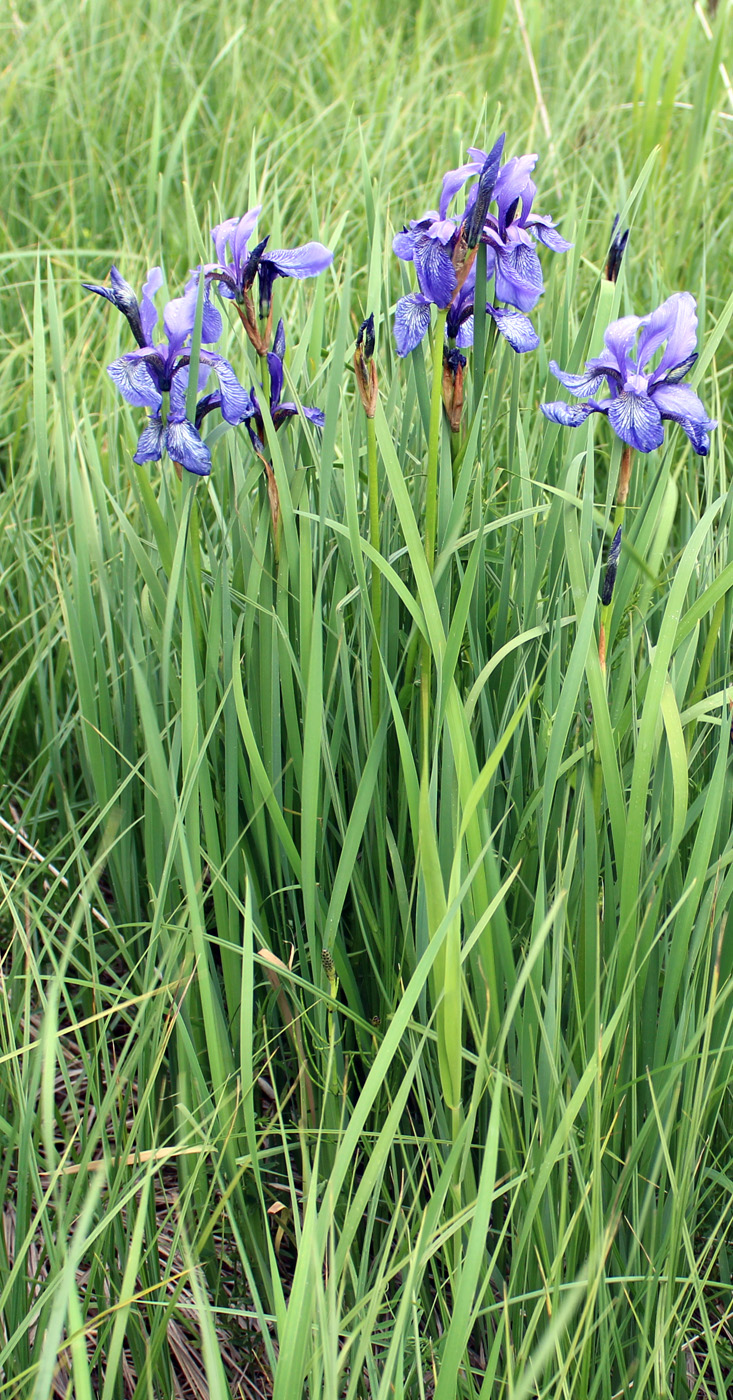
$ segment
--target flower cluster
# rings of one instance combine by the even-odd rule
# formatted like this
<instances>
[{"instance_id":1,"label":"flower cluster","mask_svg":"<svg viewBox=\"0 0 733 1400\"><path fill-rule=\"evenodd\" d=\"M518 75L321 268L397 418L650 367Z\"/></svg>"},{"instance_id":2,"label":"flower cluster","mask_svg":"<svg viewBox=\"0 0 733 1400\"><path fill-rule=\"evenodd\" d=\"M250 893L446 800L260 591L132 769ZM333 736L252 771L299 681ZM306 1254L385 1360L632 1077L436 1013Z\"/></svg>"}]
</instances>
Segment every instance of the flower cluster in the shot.
<instances>
[{"instance_id":1,"label":"flower cluster","mask_svg":"<svg viewBox=\"0 0 733 1400\"><path fill-rule=\"evenodd\" d=\"M275 429L299 411L294 403L281 403L286 332L280 320L271 353L269 347L272 317L272 288L275 277L307 277L322 271L333 261L333 254L320 243L266 253L267 237L250 252L248 244L260 212L260 207L239 218L228 219L211 231L218 261L194 270L182 296L169 301L162 312L162 336L158 329L159 314L154 301L164 282L160 266L150 270L139 300L134 290L113 265L108 286L84 283L84 287L111 302L126 318L138 347L109 364L107 371L128 404L148 409L150 420L139 436L134 462L159 461L165 453L188 472L200 477L210 474L212 457L200 431L204 418L216 409L231 426L246 423L257 452L264 453L265 430L255 388L248 392L239 381L229 361L209 348L222 335L222 316L211 301L211 286L235 305L257 351L267 361L270 385L270 412ZM203 308L195 410L191 419L188 406L191 347L202 275L204 279ZM303 414L320 428L324 420L319 410L303 408ZM258 281L260 319L255 317L251 291L256 277ZM212 373L218 382L216 390L205 392ZM232 262L224 261L228 245Z\"/></svg>"},{"instance_id":2,"label":"flower cluster","mask_svg":"<svg viewBox=\"0 0 733 1400\"><path fill-rule=\"evenodd\" d=\"M486 246L487 283L494 278L495 299L506 304L501 308L486 300L485 289L478 289L498 330L517 353L536 349L540 341L527 313L534 308L545 288L535 239L558 253L572 247L556 230L553 219L532 212L537 189L531 177L538 155L514 157L501 164L505 138L502 134L489 153L469 147L469 161L444 175L438 210L431 210L397 234L392 248L400 259L414 263L420 290L401 298L396 307L394 331L398 352L403 357L416 348L429 328L432 305L447 311L446 339L462 349L473 344L473 318L476 295L476 250L480 241ZM449 208L457 193L475 176L460 220L449 215Z\"/></svg>"}]
</instances>

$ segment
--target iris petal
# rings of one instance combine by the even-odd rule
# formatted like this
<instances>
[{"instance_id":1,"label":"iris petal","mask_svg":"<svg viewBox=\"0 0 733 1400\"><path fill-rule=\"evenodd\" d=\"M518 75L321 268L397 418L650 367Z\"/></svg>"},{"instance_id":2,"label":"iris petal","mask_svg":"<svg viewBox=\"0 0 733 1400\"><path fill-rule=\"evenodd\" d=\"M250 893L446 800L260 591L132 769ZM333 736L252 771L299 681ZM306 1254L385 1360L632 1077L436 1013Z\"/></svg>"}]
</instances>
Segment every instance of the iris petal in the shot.
<instances>
[{"instance_id":1,"label":"iris petal","mask_svg":"<svg viewBox=\"0 0 733 1400\"><path fill-rule=\"evenodd\" d=\"M151 416L150 422L140 435L133 461L140 465L149 461L160 460L163 449L164 428L160 419L156 416Z\"/></svg>"},{"instance_id":2,"label":"iris petal","mask_svg":"<svg viewBox=\"0 0 733 1400\"><path fill-rule=\"evenodd\" d=\"M425 296L439 307L444 308L449 306L455 290L456 276L450 257L440 242L424 236L417 240L414 252L414 260L421 289Z\"/></svg>"},{"instance_id":3,"label":"iris petal","mask_svg":"<svg viewBox=\"0 0 733 1400\"><path fill-rule=\"evenodd\" d=\"M540 345L539 337L529 317L519 312L495 308L487 303L486 312L491 315L500 333L517 353L525 353L535 349Z\"/></svg>"},{"instance_id":4,"label":"iris petal","mask_svg":"<svg viewBox=\"0 0 733 1400\"><path fill-rule=\"evenodd\" d=\"M589 401L583 404L568 404L562 401L541 404L540 409L544 416L551 421L564 426L575 427L582 425L590 414L594 412L606 413L611 400L599 402Z\"/></svg>"},{"instance_id":5,"label":"iris petal","mask_svg":"<svg viewBox=\"0 0 733 1400\"><path fill-rule=\"evenodd\" d=\"M497 252L495 279L495 292L497 300L506 302L523 312L532 311L543 291L543 279L541 266L536 251L530 243L519 242L506 249Z\"/></svg>"},{"instance_id":6,"label":"iris petal","mask_svg":"<svg viewBox=\"0 0 733 1400\"><path fill-rule=\"evenodd\" d=\"M626 316L610 324L604 334L604 342L622 378L626 378L628 368L627 361L627 354L634 341L638 329L641 324L641 318L634 316Z\"/></svg>"},{"instance_id":7,"label":"iris petal","mask_svg":"<svg viewBox=\"0 0 733 1400\"><path fill-rule=\"evenodd\" d=\"M166 432L166 443L168 454L173 461L179 463L189 472L198 476L208 476L211 470L211 459L209 450L192 424L186 420L180 422L169 422Z\"/></svg>"},{"instance_id":8,"label":"iris petal","mask_svg":"<svg viewBox=\"0 0 733 1400\"><path fill-rule=\"evenodd\" d=\"M241 423L252 411L250 396L239 382L232 367L226 359L214 352L204 351L201 356L202 365L211 367L218 378L221 397L221 409L223 417L231 424Z\"/></svg>"},{"instance_id":9,"label":"iris petal","mask_svg":"<svg viewBox=\"0 0 733 1400\"><path fill-rule=\"evenodd\" d=\"M294 249L276 250L268 251L264 256L262 261L272 264L280 276L293 277L298 279L318 275L333 263L333 253L319 242L310 242Z\"/></svg>"},{"instance_id":10,"label":"iris petal","mask_svg":"<svg viewBox=\"0 0 733 1400\"><path fill-rule=\"evenodd\" d=\"M109 364L107 368L108 373L126 401L136 407L146 407L156 412L161 408L162 397L147 366L145 358L132 352Z\"/></svg>"},{"instance_id":11,"label":"iris petal","mask_svg":"<svg viewBox=\"0 0 733 1400\"><path fill-rule=\"evenodd\" d=\"M696 347L697 319L695 299L689 292L673 294L645 320L639 338L637 357L639 369L643 370L663 343L667 342L661 361L654 373L654 379L660 378L690 356Z\"/></svg>"},{"instance_id":12,"label":"iris petal","mask_svg":"<svg viewBox=\"0 0 733 1400\"><path fill-rule=\"evenodd\" d=\"M399 299L395 310L394 333L398 353L402 358L413 351L427 333L430 323L430 300L418 292Z\"/></svg>"},{"instance_id":13,"label":"iris petal","mask_svg":"<svg viewBox=\"0 0 733 1400\"><path fill-rule=\"evenodd\" d=\"M664 432L660 411L649 396L623 392L611 401L608 411L609 420L618 436L626 443L641 452L648 453L661 445L664 438Z\"/></svg>"},{"instance_id":14,"label":"iris petal","mask_svg":"<svg viewBox=\"0 0 733 1400\"><path fill-rule=\"evenodd\" d=\"M703 405L696 393L689 386L678 384L667 383L656 386L651 392L651 397L663 418L674 420L680 423L699 455L706 455L709 450L709 440L708 433L717 426L716 421L708 418Z\"/></svg>"},{"instance_id":15,"label":"iris petal","mask_svg":"<svg viewBox=\"0 0 733 1400\"><path fill-rule=\"evenodd\" d=\"M549 362L549 368L553 374L568 391L579 397L594 395L605 386L607 376L604 371L600 373L586 369L584 373L576 374L562 371L554 360Z\"/></svg>"}]
</instances>

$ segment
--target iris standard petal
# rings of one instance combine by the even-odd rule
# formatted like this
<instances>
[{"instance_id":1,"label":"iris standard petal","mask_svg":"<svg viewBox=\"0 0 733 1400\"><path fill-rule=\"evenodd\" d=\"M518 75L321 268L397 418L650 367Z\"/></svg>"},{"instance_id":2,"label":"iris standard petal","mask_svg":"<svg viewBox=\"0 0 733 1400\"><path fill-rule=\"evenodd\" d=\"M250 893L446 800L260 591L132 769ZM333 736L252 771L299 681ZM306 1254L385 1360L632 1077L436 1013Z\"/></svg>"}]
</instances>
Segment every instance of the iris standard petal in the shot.
<instances>
[{"instance_id":1,"label":"iris standard petal","mask_svg":"<svg viewBox=\"0 0 733 1400\"><path fill-rule=\"evenodd\" d=\"M300 279L321 274L333 261L333 252L318 242L310 242L294 249L270 250L264 255L262 261L273 265L280 276L292 277Z\"/></svg>"},{"instance_id":2,"label":"iris standard petal","mask_svg":"<svg viewBox=\"0 0 733 1400\"><path fill-rule=\"evenodd\" d=\"M517 353L525 353L539 347L539 337L529 317L517 311L512 311L496 308L487 303L486 308L487 313L491 315L500 333Z\"/></svg>"},{"instance_id":3,"label":"iris standard petal","mask_svg":"<svg viewBox=\"0 0 733 1400\"><path fill-rule=\"evenodd\" d=\"M696 348L697 318L695 300L689 292L673 294L644 320L639 337L637 359L641 372L666 340L667 343L662 358L653 375L653 379L659 379L690 356Z\"/></svg>"},{"instance_id":4,"label":"iris standard petal","mask_svg":"<svg viewBox=\"0 0 733 1400\"><path fill-rule=\"evenodd\" d=\"M141 465L146 462L160 460L163 450L164 428L160 419L156 416L151 416L150 422L140 435L138 441L136 451L133 458L134 462Z\"/></svg>"},{"instance_id":5,"label":"iris standard petal","mask_svg":"<svg viewBox=\"0 0 733 1400\"><path fill-rule=\"evenodd\" d=\"M153 333L158 320L158 312L152 300L163 285L163 273L160 265L149 269L147 280L143 286L140 307L140 316L146 345L151 346L153 342Z\"/></svg>"},{"instance_id":6,"label":"iris standard petal","mask_svg":"<svg viewBox=\"0 0 733 1400\"><path fill-rule=\"evenodd\" d=\"M248 242L257 224L263 205L259 205L247 212L237 220L228 237L229 244L235 268L235 273L238 279L240 270L248 255Z\"/></svg>"},{"instance_id":7,"label":"iris standard petal","mask_svg":"<svg viewBox=\"0 0 733 1400\"><path fill-rule=\"evenodd\" d=\"M608 326L604 334L604 342L622 378L625 379L629 368L628 353L635 339L637 331L641 323L641 318L631 315L619 319Z\"/></svg>"},{"instance_id":8,"label":"iris standard petal","mask_svg":"<svg viewBox=\"0 0 733 1400\"><path fill-rule=\"evenodd\" d=\"M192 424L186 420L179 422L169 422L166 432L166 445L169 457L182 466L189 472L198 476L208 476L211 470L211 459L209 450Z\"/></svg>"},{"instance_id":9,"label":"iris standard petal","mask_svg":"<svg viewBox=\"0 0 733 1400\"><path fill-rule=\"evenodd\" d=\"M440 219L445 219L448 207L454 197L471 177L480 173L484 161L478 162L473 160L465 164L447 172L443 179L439 204Z\"/></svg>"},{"instance_id":10,"label":"iris standard petal","mask_svg":"<svg viewBox=\"0 0 733 1400\"><path fill-rule=\"evenodd\" d=\"M147 407L157 413L162 403L162 396L147 366L145 357L132 352L121 357L106 367L108 373L126 401L136 407Z\"/></svg>"},{"instance_id":11,"label":"iris standard petal","mask_svg":"<svg viewBox=\"0 0 733 1400\"><path fill-rule=\"evenodd\" d=\"M592 400L582 404L570 404L560 401L540 404L540 409L544 416L551 421L564 426L575 427L582 425L590 414L595 412L607 413L612 400L597 402Z\"/></svg>"},{"instance_id":12,"label":"iris standard petal","mask_svg":"<svg viewBox=\"0 0 733 1400\"><path fill-rule=\"evenodd\" d=\"M494 189L494 197L498 206L500 232L505 232L507 214L513 204L522 196L538 158L537 154L528 154L521 157L513 157L500 169Z\"/></svg>"},{"instance_id":13,"label":"iris standard petal","mask_svg":"<svg viewBox=\"0 0 733 1400\"><path fill-rule=\"evenodd\" d=\"M497 300L506 302L523 312L527 312L533 309L544 289L542 271L538 256L533 246L528 243L520 242L512 245L507 249L497 250L495 276L495 293Z\"/></svg>"},{"instance_id":14,"label":"iris standard petal","mask_svg":"<svg viewBox=\"0 0 733 1400\"><path fill-rule=\"evenodd\" d=\"M553 359L549 364L550 371L568 391L579 397L594 395L606 385L606 374L602 372L589 371L587 366L584 373L576 374L562 371Z\"/></svg>"},{"instance_id":15,"label":"iris standard petal","mask_svg":"<svg viewBox=\"0 0 733 1400\"><path fill-rule=\"evenodd\" d=\"M211 236L214 243L217 261L220 264L225 265L227 261L226 254L226 244L230 243L235 229L240 220L239 215L226 220L214 227L211 231Z\"/></svg>"},{"instance_id":16,"label":"iris standard petal","mask_svg":"<svg viewBox=\"0 0 733 1400\"><path fill-rule=\"evenodd\" d=\"M398 353L402 358L415 349L427 333L430 323L430 300L420 293L406 295L398 301L395 311L394 332Z\"/></svg>"},{"instance_id":17,"label":"iris standard petal","mask_svg":"<svg viewBox=\"0 0 733 1400\"><path fill-rule=\"evenodd\" d=\"M664 438L664 431L660 412L649 396L629 393L624 391L611 401L608 410L608 417L617 435L627 444L644 453L648 453L661 445Z\"/></svg>"},{"instance_id":18,"label":"iris standard petal","mask_svg":"<svg viewBox=\"0 0 733 1400\"><path fill-rule=\"evenodd\" d=\"M450 305L456 286L456 274L450 257L443 246L438 242L423 235L416 243L414 254L415 265L421 290L428 299L443 310Z\"/></svg>"}]
</instances>

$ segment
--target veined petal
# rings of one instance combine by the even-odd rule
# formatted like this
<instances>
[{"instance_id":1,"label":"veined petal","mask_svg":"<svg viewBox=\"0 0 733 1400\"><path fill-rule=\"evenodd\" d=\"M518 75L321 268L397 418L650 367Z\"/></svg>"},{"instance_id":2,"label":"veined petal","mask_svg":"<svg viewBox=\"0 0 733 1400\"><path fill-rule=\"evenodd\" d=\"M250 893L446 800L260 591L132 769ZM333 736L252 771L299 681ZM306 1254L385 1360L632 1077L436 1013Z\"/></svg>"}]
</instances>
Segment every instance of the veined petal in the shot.
<instances>
[{"instance_id":1,"label":"veined petal","mask_svg":"<svg viewBox=\"0 0 733 1400\"><path fill-rule=\"evenodd\" d=\"M154 297L163 285L164 277L159 265L149 270L147 279L142 289L142 296L140 306L140 316L146 345L151 346L153 342L153 335L158 319L158 312L153 302Z\"/></svg>"},{"instance_id":2,"label":"veined petal","mask_svg":"<svg viewBox=\"0 0 733 1400\"><path fill-rule=\"evenodd\" d=\"M445 249L439 242L424 236L417 240L414 252L414 260L421 290L427 298L441 308L447 308L450 304L456 287L456 276L451 259Z\"/></svg>"},{"instance_id":3,"label":"veined petal","mask_svg":"<svg viewBox=\"0 0 733 1400\"><path fill-rule=\"evenodd\" d=\"M658 308L644 319L638 342L637 361L641 372L663 343L667 342L661 361L653 374L653 379L660 379L690 356L696 350L697 319L695 299L689 292L674 293Z\"/></svg>"},{"instance_id":4,"label":"veined petal","mask_svg":"<svg viewBox=\"0 0 733 1400\"><path fill-rule=\"evenodd\" d=\"M452 219L447 218L442 220L436 220L430 227L428 231L429 237L434 240L438 241L445 247L449 244L454 237L457 227L456 222Z\"/></svg>"},{"instance_id":5,"label":"veined petal","mask_svg":"<svg viewBox=\"0 0 733 1400\"><path fill-rule=\"evenodd\" d=\"M500 333L517 353L525 353L535 349L540 345L539 337L529 317L518 311L498 309L487 303L486 308L487 313L491 315Z\"/></svg>"},{"instance_id":6,"label":"veined petal","mask_svg":"<svg viewBox=\"0 0 733 1400\"><path fill-rule=\"evenodd\" d=\"M541 266L536 252L533 246L527 243L519 242L497 253L495 275L495 294L497 299L508 303L524 313L533 309L543 291L544 286Z\"/></svg>"},{"instance_id":7,"label":"veined petal","mask_svg":"<svg viewBox=\"0 0 733 1400\"><path fill-rule=\"evenodd\" d=\"M540 409L544 416L549 420L564 426L573 427L580 426L590 414L596 412L607 413L611 400L597 402L592 400L582 404L568 404L562 401L541 404Z\"/></svg>"},{"instance_id":8,"label":"veined petal","mask_svg":"<svg viewBox=\"0 0 733 1400\"><path fill-rule=\"evenodd\" d=\"M470 314L461 324L455 336L455 343L457 347L462 349L469 348L473 345L474 337L474 315Z\"/></svg>"},{"instance_id":9,"label":"veined petal","mask_svg":"<svg viewBox=\"0 0 733 1400\"><path fill-rule=\"evenodd\" d=\"M402 358L415 349L427 333L430 323L430 300L419 293L406 295L398 301L395 311L394 332L398 353Z\"/></svg>"},{"instance_id":10,"label":"veined petal","mask_svg":"<svg viewBox=\"0 0 733 1400\"><path fill-rule=\"evenodd\" d=\"M553 374L568 391L579 397L589 395L593 396L604 387L607 376L605 371L598 372L588 371L587 367L584 373L576 374L562 371L554 360L549 362L549 368Z\"/></svg>"},{"instance_id":11,"label":"veined petal","mask_svg":"<svg viewBox=\"0 0 733 1400\"><path fill-rule=\"evenodd\" d=\"M689 386L667 382L653 387L650 392L650 396L664 419L669 419L679 422L690 439L696 451L701 455L707 455L709 448L709 440L708 433L717 426L717 422L708 418L701 400Z\"/></svg>"},{"instance_id":12,"label":"veined petal","mask_svg":"<svg viewBox=\"0 0 733 1400\"><path fill-rule=\"evenodd\" d=\"M405 229L394 236L392 246L394 252L401 260L408 261L412 261L414 256L415 236L411 230Z\"/></svg>"},{"instance_id":13,"label":"veined petal","mask_svg":"<svg viewBox=\"0 0 733 1400\"><path fill-rule=\"evenodd\" d=\"M158 416L151 416L150 422L140 435L133 461L140 465L149 461L157 461L162 457L164 432L163 424Z\"/></svg>"},{"instance_id":14,"label":"veined petal","mask_svg":"<svg viewBox=\"0 0 733 1400\"><path fill-rule=\"evenodd\" d=\"M550 217L537 216L528 220L526 225L536 236L543 245L556 252L565 252L572 248L573 244L565 239L554 226L554 222Z\"/></svg>"},{"instance_id":15,"label":"veined petal","mask_svg":"<svg viewBox=\"0 0 733 1400\"><path fill-rule=\"evenodd\" d=\"M231 424L239 424L253 412L250 396L239 382L231 365L223 356L210 351L203 351L201 355L202 365L211 367L218 378L221 397L221 409L223 417Z\"/></svg>"},{"instance_id":16,"label":"veined petal","mask_svg":"<svg viewBox=\"0 0 733 1400\"><path fill-rule=\"evenodd\" d=\"M303 406L302 410L302 414L317 427L321 429L325 426L325 415L323 411L316 408Z\"/></svg>"},{"instance_id":17,"label":"veined petal","mask_svg":"<svg viewBox=\"0 0 733 1400\"><path fill-rule=\"evenodd\" d=\"M108 373L126 401L135 407L146 407L157 413L162 403L162 396L147 366L145 358L132 352L121 357L106 367Z\"/></svg>"},{"instance_id":18,"label":"veined petal","mask_svg":"<svg viewBox=\"0 0 733 1400\"><path fill-rule=\"evenodd\" d=\"M621 378L625 380L629 367L634 363L629 357L630 348L633 344L639 327L642 323L641 318L632 315L621 318L610 324L604 334L604 342L613 359Z\"/></svg>"},{"instance_id":19,"label":"veined petal","mask_svg":"<svg viewBox=\"0 0 733 1400\"><path fill-rule=\"evenodd\" d=\"M208 476L211 470L211 459L209 450L192 424L186 420L179 422L169 422L166 431L166 445L169 457L182 466L189 472L198 476Z\"/></svg>"},{"instance_id":20,"label":"veined petal","mask_svg":"<svg viewBox=\"0 0 733 1400\"><path fill-rule=\"evenodd\" d=\"M319 242L310 242L294 249L268 251L263 257L262 261L272 264L280 276L293 277L299 279L320 274L333 262L333 253Z\"/></svg>"},{"instance_id":21,"label":"veined petal","mask_svg":"<svg viewBox=\"0 0 733 1400\"><path fill-rule=\"evenodd\" d=\"M616 434L627 444L644 453L648 453L661 445L664 438L664 431L660 411L648 395L632 394L624 391L610 402L608 416Z\"/></svg>"},{"instance_id":22,"label":"veined petal","mask_svg":"<svg viewBox=\"0 0 733 1400\"><path fill-rule=\"evenodd\" d=\"M195 319L197 296L196 282L190 281L182 296L169 301L164 309L163 317L164 327L169 343L169 360L181 351L185 341L192 331Z\"/></svg>"}]
</instances>

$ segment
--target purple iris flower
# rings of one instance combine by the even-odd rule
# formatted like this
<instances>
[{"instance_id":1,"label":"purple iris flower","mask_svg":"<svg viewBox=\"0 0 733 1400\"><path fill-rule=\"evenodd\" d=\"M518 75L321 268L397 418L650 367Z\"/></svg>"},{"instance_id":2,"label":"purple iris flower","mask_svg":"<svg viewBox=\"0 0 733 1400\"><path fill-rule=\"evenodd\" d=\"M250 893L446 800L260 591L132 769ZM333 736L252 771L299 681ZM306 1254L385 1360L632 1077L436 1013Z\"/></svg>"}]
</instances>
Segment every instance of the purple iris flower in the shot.
<instances>
[{"instance_id":1,"label":"purple iris flower","mask_svg":"<svg viewBox=\"0 0 733 1400\"><path fill-rule=\"evenodd\" d=\"M571 245L556 231L552 218L531 213L537 188L529 177L538 156L514 157L499 169L504 140L503 134L489 153L470 147L468 163L445 174L438 211L430 211L395 237L392 248L401 259L415 262L420 291L398 301L395 316L395 336L399 355L407 355L423 338L429 326L431 303L448 310L447 336L459 345L471 345L475 270L462 283L455 271L456 249L462 234L471 229L471 239L484 241L487 248L487 279L495 278L495 300L507 303L514 311L502 310L487 302L486 309L500 332L519 353L536 348L540 341L525 313L535 306L543 290L542 271L534 245L534 237L556 251L566 251ZM468 193L462 225L448 217L448 205L472 175L479 178ZM492 170L491 194L487 200L487 171ZM497 216L488 213L488 203L496 201ZM461 337L451 332L457 325Z\"/></svg>"},{"instance_id":2,"label":"purple iris flower","mask_svg":"<svg viewBox=\"0 0 733 1400\"><path fill-rule=\"evenodd\" d=\"M710 446L708 434L717 424L708 418L697 394L688 386L681 383L698 358L696 347L697 316L695 300L689 292L672 294L662 305L646 317L626 316L612 323L604 334L605 349L601 355L586 362L584 374L564 373L553 360L549 367L565 388L578 397L597 392L606 382L611 396L599 401L592 397L577 406L558 401L541 405L542 413L551 421L567 426L579 426L593 412L606 414L619 439L645 454L662 445L664 437L663 420L679 422L698 455L707 455ZM665 347L655 368L650 367L661 347Z\"/></svg>"},{"instance_id":3,"label":"purple iris flower","mask_svg":"<svg viewBox=\"0 0 733 1400\"><path fill-rule=\"evenodd\" d=\"M286 342L283 322L281 318L276 330L273 348L267 355L270 384L270 414L275 430L279 429L286 420L300 413L321 430L325 426L325 417L321 410L304 406L300 409L292 402L281 402L284 379L283 365L286 346ZM259 454L264 454L265 430L260 407L254 387L250 394L251 407L246 416L247 425L253 445Z\"/></svg>"},{"instance_id":4,"label":"purple iris flower","mask_svg":"<svg viewBox=\"0 0 733 1400\"><path fill-rule=\"evenodd\" d=\"M313 241L292 249L267 249L269 234L251 250L249 244L261 211L261 204L242 216L227 219L213 229L212 234L218 263L206 265L204 271L207 278L216 283L221 294L244 308L247 314L242 318L246 327L257 331L250 293L255 277L258 278L259 300L259 317L264 320L270 314L273 283L277 277L292 277L300 279L321 274L333 261L333 253L320 243ZM259 353L265 353L267 347L264 343L256 346ZM226 258L227 244L230 252L230 262Z\"/></svg>"},{"instance_id":5,"label":"purple iris flower","mask_svg":"<svg viewBox=\"0 0 733 1400\"><path fill-rule=\"evenodd\" d=\"M147 408L151 415L148 427L141 433L134 459L138 463L160 459L164 449L174 461L199 476L210 472L210 455L198 432L203 415L198 413L195 425L186 419L185 408L190 362L190 337L194 326L198 294L198 274L193 275L183 296L168 302L163 313L164 342L152 343L159 316L152 299L164 282L160 267L150 270L139 304L133 290L114 268L111 273L112 288L83 284L116 305L125 315L138 342L138 349L121 356L108 366L108 372L126 401L134 406ZM198 389L203 391L212 369L220 382L216 396L208 395L209 404L204 413L217 406L230 424L242 423L251 407L248 392L240 385L228 360L212 351L200 349ZM207 288L203 305L202 342L216 342L223 328L220 314L210 303ZM171 397L164 423L162 413L164 394Z\"/></svg>"}]
</instances>

